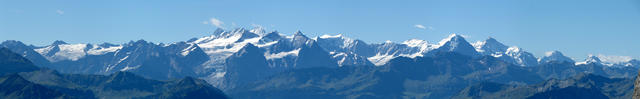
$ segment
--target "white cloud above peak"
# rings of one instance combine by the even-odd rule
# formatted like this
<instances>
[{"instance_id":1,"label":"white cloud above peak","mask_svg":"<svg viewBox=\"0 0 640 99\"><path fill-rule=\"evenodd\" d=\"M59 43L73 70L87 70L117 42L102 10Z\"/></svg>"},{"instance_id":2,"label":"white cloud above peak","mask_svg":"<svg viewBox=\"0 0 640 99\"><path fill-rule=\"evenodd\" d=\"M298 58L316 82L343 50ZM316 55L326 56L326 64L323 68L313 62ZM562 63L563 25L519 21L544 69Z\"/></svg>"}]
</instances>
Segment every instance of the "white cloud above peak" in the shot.
<instances>
[{"instance_id":1,"label":"white cloud above peak","mask_svg":"<svg viewBox=\"0 0 640 99\"><path fill-rule=\"evenodd\" d=\"M223 26L224 24L225 23L216 18L210 18L209 20L201 22L204 24L210 24L216 27L221 28L225 28Z\"/></svg>"},{"instance_id":2,"label":"white cloud above peak","mask_svg":"<svg viewBox=\"0 0 640 99\"><path fill-rule=\"evenodd\" d=\"M63 15L65 12L61 10L56 10L56 13L60 15Z\"/></svg>"},{"instance_id":3,"label":"white cloud above peak","mask_svg":"<svg viewBox=\"0 0 640 99\"><path fill-rule=\"evenodd\" d=\"M413 26L420 29L425 29L426 30L428 28L423 25L417 24Z\"/></svg>"},{"instance_id":4,"label":"white cloud above peak","mask_svg":"<svg viewBox=\"0 0 640 99\"><path fill-rule=\"evenodd\" d=\"M427 26L419 24L415 24L414 27L419 29L426 30L432 30L435 29L431 26Z\"/></svg>"}]
</instances>

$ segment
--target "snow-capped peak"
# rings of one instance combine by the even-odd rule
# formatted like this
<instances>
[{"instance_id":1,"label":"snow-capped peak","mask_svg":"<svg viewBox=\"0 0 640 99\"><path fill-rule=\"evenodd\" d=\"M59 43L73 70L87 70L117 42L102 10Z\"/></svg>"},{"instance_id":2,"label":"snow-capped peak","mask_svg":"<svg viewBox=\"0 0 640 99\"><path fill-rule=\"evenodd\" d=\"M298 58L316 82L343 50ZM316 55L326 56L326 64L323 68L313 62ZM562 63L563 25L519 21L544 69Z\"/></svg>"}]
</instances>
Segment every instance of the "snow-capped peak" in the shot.
<instances>
[{"instance_id":1,"label":"snow-capped peak","mask_svg":"<svg viewBox=\"0 0 640 99\"><path fill-rule=\"evenodd\" d=\"M451 34L446 38L440 41L438 45L434 45L435 50L434 50L429 53L450 52L454 52L460 54L474 57L479 56L478 53L472 45L468 42L465 39L462 35L455 34Z\"/></svg>"},{"instance_id":2,"label":"snow-capped peak","mask_svg":"<svg viewBox=\"0 0 640 99\"><path fill-rule=\"evenodd\" d=\"M53 62L65 60L70 60L74 61L79 59L83 57L87 54L86 51L87 46L88 48L88 44L68 44L64 43L64 45L62 41L58 41L60 42L57 42L52 45L40 48L34 49L37 52L44 56L50 61Z\"/></svg>"},{"instance_id":3,"label":"snow-capped peak","mask_svg":"<svg viewBox=\"0 0 640 99\"><path fill-rule=\"evenodd\" d=\"M536 57L532 54L525 51L518 47L514 46L510 47L509 47L505 53L503 53L510 57L508 58L510 59L506 59L505 61L514 63L521 66L532 66L537 65L538 62Z\"/></svg>"},{"instance_id":4,"label":"snow-capped peak","mask_svg":"<svg viewBox=\"0 0 640 99\"><path fill-rule=\"evenodd\" d=\"M310 38L309 38L303 34L302 33L299 29L293 36L292 41L294 46L301 46L307 43L308 40L309 42Z\"/></svg>"},{"instance_id":5,"label":"snow-capped peak","mask_svg":"<svg viewBox=\"0 0 640 99\"><path fill-rule=\"evenodd\" d=\"M229 38L238 36L240 37L236 40L239 42L243 41L245 39L257 37L261 36L253 32L247 31L246 29L242 28L237 28L232 31L228 32L229 31L226 31L220 34L217 38Z\"/></svg>"},{"instance_id":6,"label":"snow-capped peak","mask_svg":"<svg viewBox=\"0 0 640 99\"><path fill-rule=\"evenodd\" d=\"M405 41L401 44L404 44L410 47L428 46L426 45L428 45L428 42L424 40L415 39L411 39L406 41Z\"/></svg>"},{"instance_id":7,"label":"snow-capped peak","mask_svg":"<svg viewBox=\"0 0 640 99\"><path fill-rule=\"evenodd\" d=\"M554 61L561 62L566 62L575 63L575 61L568 57L563 55L561 52L557 51L549 51L551 52L546 52L544 57L538 60L542 63Z\"/></svg>"},{"instance_id":8,"label":"snow-capped peak","mask_svg":"<svg viewBox=\"0 0 640 99\"><path fill-rule=\"evenodd\" d=\"M324 39L331 38L341 38L344 36L342 34L332 35L328 35L326 34L319 37L320 38Z\"/></svg>"},{"instance_id":9,"label":"snow-capped peak","mask_svg":"<svg viewBox=\"0 0 640 99\"><path fill-rule=\"evenodd\" d=\"M282 38L282 35L276 31L272 31L274 32L271 32L261 37L260 41L263 43L271 42L276 41Z\"/></svg>"},{"instance_id":10,"label":"snow-capped peak","mask_svg":"<svg viewBox=\"0 0 640 99\"><path fill-rule=\"evenodd\" d=\"M585 59L586 60L582 62L578 62L574 63L577 65L590 64L600 64L608 66L612 66L614 64L602 63L602 62L598 56L595 56L591 54Z\"/></svg>"},{"instance_id":11,"label":"snow-capped peak","mask_svg":"<svg viewBox=\"0 0 640 99\"><path fill-rule=\"evenodd\" d=\"M601 61L598 57L593 55L589 55L587 59L586 60L587 63L601 63Z\"/></svg>"},{"instance_id":12,"label":"snow-capped peak","mask_svg":"<svg viewBox=\"0 0 640 99\"><path fill-rule=\"evenodd\" d=\"M263 27L255 27L248 32L250 32L261 35L265 34L266 32Z\"/></svg>"},{"instance_id":13,"label":"snow-capped peak","mask_svg":"<svg viewBox=\"0 0 640 99\"><path fill-rule=\"evenodd\" d=\"M122 49L123 46L119 45L112 45L105 43L106 44L97 45L93 45L92 48L87 51L87 54L92 55L103 55L110 52L116 52L118 50Z\"/></svg>"},{"instance_id":14,"label":"snow-capped peak","mask_svg":"<svg viewBox=\"0 0 640 99\"><path fill-rule=\"evenodd\" d=\"M486 54L491 54L502 53L508 50L509 47L499 42L495 39L490 37L486 40L477 42L473 44L477 51Z\"/></svg>"},{"instance_id":15,"label":"snow-capped peak","mask_svg":"<svg viewBox=\"0 0 640 99\"><path fill-rule=\"evenodd\" d=\"M438 44L439 46L443 46L447 43L450 42L454 42L454 43L465 39L464 38L462 35L454 34L456 33L449 35L448 37L441 40Z\"/></svg>"},{"instance_id":16,"label":"snow-capped peak","mask_svg":"<svg viewBox=\"0 0 640 99\"><path fill-rule=\"evenodd\" d=\"M248 31L243 28L238 28L231 31L223 31L216 35L214 32L214 35L200 38L198 38L188 43L193 43L198 45L199 47L200 48L204 50L206 54L210 55L213 57L226 57L231 55L231 54L236 52L248 43L254 43L258 42L261 37L262 36ZM221 29L218 29L217 32L220 32Z\"/></svg>"}]
</instances>

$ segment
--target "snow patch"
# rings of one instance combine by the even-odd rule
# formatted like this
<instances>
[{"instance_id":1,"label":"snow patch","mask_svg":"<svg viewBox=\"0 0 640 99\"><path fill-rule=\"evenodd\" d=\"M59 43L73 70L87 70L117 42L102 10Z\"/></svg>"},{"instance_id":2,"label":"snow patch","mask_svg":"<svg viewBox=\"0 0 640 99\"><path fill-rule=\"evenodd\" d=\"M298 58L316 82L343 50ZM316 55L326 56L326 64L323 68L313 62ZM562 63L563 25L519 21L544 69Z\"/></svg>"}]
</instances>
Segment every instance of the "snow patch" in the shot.
<instances>
[{"instance_id":1,"label":"snow patch","mask_svg":"<svg viewBox=\"0 0 640 99\"><path fill-rule=\"evenodd\" d=\"M61 50L54 54L54 58L56 58L62 60L70 60L75 61L79 59L80 58L84 57L86 54L84 49L85 49L87 44L66 44L62 45L58 45L58 46L60 49Z\"/></svg>"},{"instance_id":2,"label":"snow patch","mask_svg":"<svg viewBox=\"0 0 640 99\"><path fill-rule=\"evenodd\" d=\"M379 53L374 56L367 58L370 62L371 61L374 65L379 66L383 65L385 64L392 59L396 57L395 56L386 54L383 54L385 55Z\"/></svg>"},{"instance_id":3,"label":"snow patch","mask_svg":"<svg viewBox=\"0 0 640 99\"><path fill-rule=\"evenodd\" d=\"M53 46L49 46L45 47L36 49L33 50L44 56L45 55L55 47Z\"/></svg>"},{"instance_id":4,"label":"snow patch","mask_svg":"<svg viewBox=\"0 0 640 99\"><path fill-rule=\"evenodd\" d=\"M325 39L328 38L341 38L342 36L342 34L334 35L325 35L327 34L321 36L319 37Z\"/></svg>"},{"instance_id":5,"label":"snow patch","mask_svg":"<svg viewBox=\"0 0 640 99\"><path fill-rule=\"evenodd\" d=\"M123 46L118 46L108 47L106 48L95 45L94 44L93 48L88 50L87 53L87 54L92 55L103 55L110 52L114 52L120 49L122 49Z\"/></svg>"},{"instance_id":6,"label":"snow patch","mask_svg":"<svg viewBox=\"0 0 640 99\"><path fill-rule=\"evenodd\" d=\"M142 66L138 65L133 67L127 66L120 70L120 71L124 71L133 70L138 68Z\"/></svg>"},{"instance_id":7,"label":"snow patch","mask_svg":"<svg viewBox=\"0 0 640 99\"><path fill-rule=\"evenodd\" d=\"M190 44L190 46L182 50L181 53L182 56L186 56L192 51L196 49L198 47L193 46L196 44Z\"/></svg>"},{"instance_id":8,"label":"snow patch","mask_svg":"<svg viewBox=\"0 0 640 99\"><path fill-rule=\"evenodd\" d=\"M282 58L286 56L298 56L298 54L301 49L299 48L294 50L286 52L274 53L276 54L265 53L265 55L264 55L266 59L275 59Z\"/></svg>"},{"instance_id":9,"label":"snow patch","mask_svg":"<svg viewBox=\"0 0 640 99\"><path fill-rule=\"evenodd\" d=\"M256 44L256 46L262 48L263 47L270 46L274 44L278 43L278 41L271 41L273 42L269 42L262 44Z\"/></svg>"},{"instance_id":10,"label":"snow patch","mask_svg":"<svg viewBox=\"0 0 640 99\"><path fill-rule=\"evenodd\" d=\"M220 78L224 77L226 73L227 72L216 72L214 76L212 77Z\"/></svg>"}]
</instances>

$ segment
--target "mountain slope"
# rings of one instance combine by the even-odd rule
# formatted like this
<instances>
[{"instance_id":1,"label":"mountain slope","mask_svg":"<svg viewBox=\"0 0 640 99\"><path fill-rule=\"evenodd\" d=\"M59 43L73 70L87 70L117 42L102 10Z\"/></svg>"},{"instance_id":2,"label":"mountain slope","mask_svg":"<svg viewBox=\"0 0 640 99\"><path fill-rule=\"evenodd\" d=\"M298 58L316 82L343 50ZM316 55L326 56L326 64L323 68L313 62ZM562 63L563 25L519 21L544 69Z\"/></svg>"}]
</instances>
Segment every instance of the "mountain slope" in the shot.
<instances>
[{"instance_id":1,"label":"mountain slope","mask_svg":"<svg viewBox=\"0 0 640 99\"><path fill-rule=\"evenodd\" d=\"M45 87L31 82L26 80L19 75L15 74L11 74L0 77L0 97L8 99L13 98L34 99L38 98L39 99L44 99L65 98L72 98L62 93Z\"/></svg>"},{"instance_id":2,"label":"mountain slope","mask_svg":"<svg viewBox=\"0 0 640 99\"><path fill-rule=\"evenodd\" d=\"M4 47L9 49L14 52L30 60L37 66L49 66L50 64L50 62L38 52L34 51L32 46L28 46L23 43L19 41L12 40L8 40L3 42L0 44L0 47Z\"/></svg>"},{"instance_id":3,"label":"mountain slope","mask_svg":"<svg viewBox=\"0 0 640 99\"><path fill-rule=\"evenodd\" d=\"M547 80L547 81L532 85L522 86L509 85L489 82L477 84L466 88L457 94L454 98L481 98L504 99L522 98L533 99L554 99L569 98L592 99L614 98L627 99L631 97L632 93L633 85L632 86L633 79L625 78L611 78L590 74L580 74L564 80L553 79Z\"/></svg>"},{"instance_id":4,"label":"mountain slope","mask_svg":"<svg viewBox=\"0 0 640 99\"><path fill-rule=\"evenodd\" d=\"M38 70L39 68L32 63L27 59L17 54L6 48L2 47L1 49L0 47L0 75L10 74L13 73L26 72Z\"/></svg>"}]
</instances>

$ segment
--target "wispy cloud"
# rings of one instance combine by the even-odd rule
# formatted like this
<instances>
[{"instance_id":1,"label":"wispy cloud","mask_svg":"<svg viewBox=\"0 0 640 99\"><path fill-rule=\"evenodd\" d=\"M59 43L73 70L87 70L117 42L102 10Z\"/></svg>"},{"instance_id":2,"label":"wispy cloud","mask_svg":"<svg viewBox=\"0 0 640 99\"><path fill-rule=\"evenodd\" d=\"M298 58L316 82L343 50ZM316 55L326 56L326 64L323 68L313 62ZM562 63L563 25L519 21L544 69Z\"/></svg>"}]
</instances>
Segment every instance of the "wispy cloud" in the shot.
<instances>
[{"instance_id":1,"label":"wispy cloud","mask_svg":"<svg viewBox=\"0 0 640 99\"><path fill-rule=\"evenodd\" d=\"M423 25L418 24L414 25L414 27L421 29L428 29Z\"/></svg>"},{"instance_id":2,"label":"wispy cloud","mask_svg":"<svg viewBox=\"0 0 640 99\"><path fill-rule=\"evenodd\" d=\"M56 13L60 15L63 15L65 12L61 10L57 9L59 10L56 10Z\"/></svg>"},{"instance_id":3,"label":"wispy cloud","mask_svg":"<svg viewBox=\"0 0 640 99\"><path fill-rule=\"evenodd\" d=\"M211 18L207 21L204 21L201 23L206 24L210 24L216 27L221 28L225 28L223 26L224 24L225 23L216 18Z\"/></svg>"},{"instance_id":4,"label":"wispy cloud","mask_svg":"<svg viewBox=\"0 0 640 99\"><path fill-rule=\"evenodd\" d=\"M420 24L416 24L413 26L419 29L428 30L432 30L435 29L431 26L425 26Z\"/></svg>"}]
</instances>

